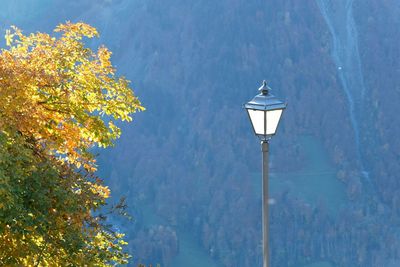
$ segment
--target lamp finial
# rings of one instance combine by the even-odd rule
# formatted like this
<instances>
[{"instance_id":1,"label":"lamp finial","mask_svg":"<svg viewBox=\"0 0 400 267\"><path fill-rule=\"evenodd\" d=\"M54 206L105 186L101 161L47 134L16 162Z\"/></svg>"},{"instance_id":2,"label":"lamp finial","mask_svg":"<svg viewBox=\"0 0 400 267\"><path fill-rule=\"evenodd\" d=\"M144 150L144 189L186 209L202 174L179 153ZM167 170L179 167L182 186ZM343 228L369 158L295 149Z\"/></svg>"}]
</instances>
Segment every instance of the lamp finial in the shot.
<instances>
[{"instance_id":1,"label":"lamp finial","mask_svg":"<svg viewBox=\"0 0 400 267\"><path fill-rule=\"evenodd\" d=\"M263 80L263 84L262 85L259 89L260 92L261 90L261 94L266 95L268 95L270 89L271 91L271 88L267 85L267 81L265 80Z\"/></svg>"}]
</instances>

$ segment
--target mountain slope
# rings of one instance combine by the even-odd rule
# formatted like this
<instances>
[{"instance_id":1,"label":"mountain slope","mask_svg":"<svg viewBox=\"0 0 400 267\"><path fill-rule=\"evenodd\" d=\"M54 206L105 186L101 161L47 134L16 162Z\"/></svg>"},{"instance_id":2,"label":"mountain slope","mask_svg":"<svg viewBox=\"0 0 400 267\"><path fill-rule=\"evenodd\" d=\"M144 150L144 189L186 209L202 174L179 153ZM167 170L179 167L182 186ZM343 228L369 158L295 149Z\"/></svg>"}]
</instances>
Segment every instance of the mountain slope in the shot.
<instances>
[{"instance_id":1,"label":"mountain slope","mask_svg":"<svg viewBox=\"0 0 400 267\"><path fill-rule=\"evenodd\" d=\"M397 257L398 238L391 236L398 220L398 194L399 142L395 139L399 130L397 101L399 97L398 28L399 6L396 1L354 0L351 6L353 27L358 33L358 41L340 43L346 51L358 47L360 69L350 75L357 76L361 70L366 89L364 102L357 107L357 126L352 118L352 108L339 67L334 57L334 37L319 4L327 0L301 2L293 0L275 1L192 1L172 0L34 1L6 1L0 14L3 29L14 23L28 31L49 29L66 20L82 20L99 28L102 38L96 43L104 43L114 52L113 59L122 74L128 77L147 110L136 117L133 125L122 125L124 134L114 149L100 153L101 172L117 196L126 195L136 221L131 223L116 221L129 235L135 260L171 264L179 251L183 233L189 232L209 256L224 266L254 266L261 263L261 207L259 191L260 149L257 139L253 136L242 104L253 97L263 79L267 79L276 94L289 103L277 136L271 142L271 165L273 193L276 203L271 210L271 233L272 260L275 266L296 266L322 260L341 266L385 266ZM345 195L341 209L334 214L330 212L332 199L322 192L324 184L337 184L335 196ZM332 14L337 32L346 32L346 24L339 11L345 9L347 1L335 1L335 10ZM325 158L330 174L311 164L314 158ZM306 181L335 180L302 186L301 176L315 177ZM364 171L369 171L370 185L364 178ZM317 154L312 151L313 147L319 147Z\"/></svg>"}]
</instances>

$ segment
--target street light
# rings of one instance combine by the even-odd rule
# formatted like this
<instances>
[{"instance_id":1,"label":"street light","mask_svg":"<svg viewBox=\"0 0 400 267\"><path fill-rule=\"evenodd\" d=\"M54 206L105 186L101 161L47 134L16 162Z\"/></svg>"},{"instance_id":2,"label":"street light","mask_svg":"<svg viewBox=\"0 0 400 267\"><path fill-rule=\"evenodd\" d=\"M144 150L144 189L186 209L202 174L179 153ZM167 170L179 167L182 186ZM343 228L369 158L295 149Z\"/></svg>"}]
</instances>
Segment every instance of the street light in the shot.
<instances>
[{"instance_id":1,"label":"street light","mask_svg":"<svg viewBox=\"0 0 400 267\"><path fill-rule=\"evenodd\" d=\"M263 209L262 213L263 225L263 267L269 267L269 247L268 243L269 235L269 222L268 199L268 165L269 139L275 134L280 121L280 119L284 109L286 108L286 104L281 101L274 96L270 94L271 88L268 87L266 81L263 81L263 85L259 88L260 94L256 95L253 99L244 105L245 108L248 114L255 133L261 140L262 152L263 159L262 164L262 178L263 198L262 205Z\"/></svg>"}]
</instances>

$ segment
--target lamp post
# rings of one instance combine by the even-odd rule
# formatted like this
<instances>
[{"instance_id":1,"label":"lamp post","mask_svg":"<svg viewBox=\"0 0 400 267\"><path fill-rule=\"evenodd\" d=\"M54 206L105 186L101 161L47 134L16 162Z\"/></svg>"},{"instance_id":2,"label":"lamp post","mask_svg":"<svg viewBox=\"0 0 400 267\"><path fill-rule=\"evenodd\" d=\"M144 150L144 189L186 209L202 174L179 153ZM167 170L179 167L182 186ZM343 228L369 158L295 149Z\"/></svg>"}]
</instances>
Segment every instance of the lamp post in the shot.
<instances>
[{"instance_id":1,"label":"lamp post","mask_svg":"<svg viewBox=\"0 0 400 267\"><path fill-rule=\"evenodd\" d=\"M244 105L245 108L249 116L255 135L259 137L261 141L262 153L262 215L263 249L263 267L269 267L269 243L268 245L269 233L268 184L269 141L273 135L275 135L283 111L287 105L272 95L270 93L271 88L269 88L265 80L263 81L263 85L259 88L260 94L256 95L253 99Z\"/></svg>"}]
</instances>

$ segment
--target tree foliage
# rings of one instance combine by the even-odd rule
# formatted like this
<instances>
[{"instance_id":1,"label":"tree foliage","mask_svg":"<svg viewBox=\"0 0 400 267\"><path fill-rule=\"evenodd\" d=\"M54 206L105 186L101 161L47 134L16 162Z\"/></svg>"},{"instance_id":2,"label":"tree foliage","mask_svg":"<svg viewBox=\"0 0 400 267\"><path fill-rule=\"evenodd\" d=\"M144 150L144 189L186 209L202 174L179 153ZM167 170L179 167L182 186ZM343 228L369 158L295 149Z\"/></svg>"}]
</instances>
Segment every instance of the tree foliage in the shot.
<instances>
[{"instance_id":1,"label":"tree foliage","mask_svg":"<svg viewBox=\"0 0 400 267\"><path fill-rule=\"evenodd\" d=\"M123 235L115 232L105 225L103 216L99 215L99 209L105 205L110 191L95 174L96 168L94 155L89 150L95 146L108 147L120 134L120 130L115 124L116 120L131 121L133 113L144 109L134 95L127 80L122 77L117 77L110 60L111 53L106 47L101 47L95 52L85 46L84 39L98 36L96 29L84 23L68 23L57 26L54 36L44 33L25 35L18 29L14 27L6 32L7 48L1 50L0 59L0 265L51 266L72 266L76 265L103 266L126 262L128 255L122 252Z\"/></svg>"}]
</instances>

